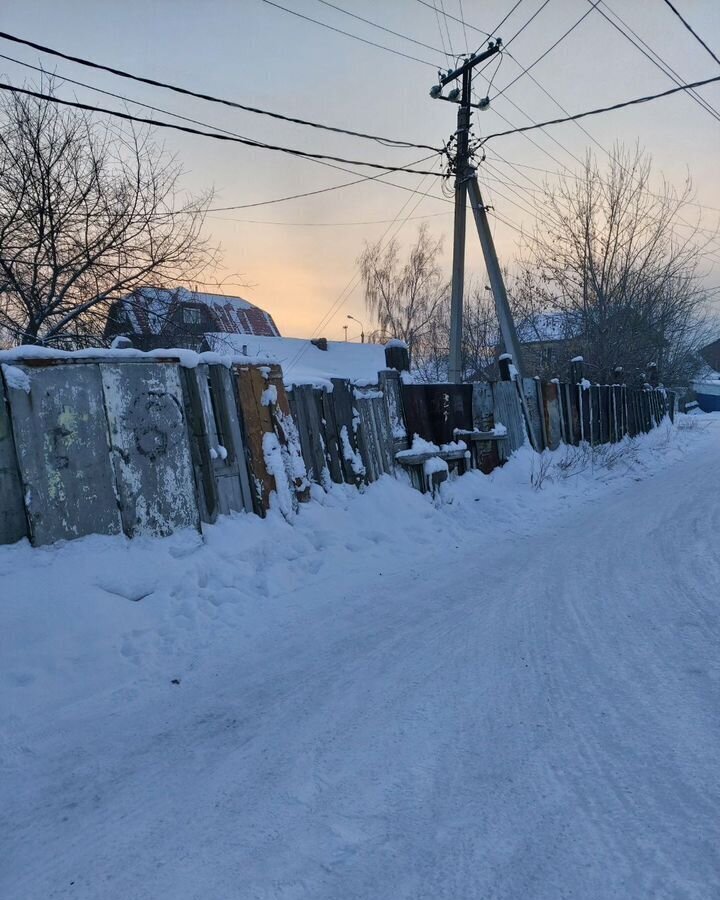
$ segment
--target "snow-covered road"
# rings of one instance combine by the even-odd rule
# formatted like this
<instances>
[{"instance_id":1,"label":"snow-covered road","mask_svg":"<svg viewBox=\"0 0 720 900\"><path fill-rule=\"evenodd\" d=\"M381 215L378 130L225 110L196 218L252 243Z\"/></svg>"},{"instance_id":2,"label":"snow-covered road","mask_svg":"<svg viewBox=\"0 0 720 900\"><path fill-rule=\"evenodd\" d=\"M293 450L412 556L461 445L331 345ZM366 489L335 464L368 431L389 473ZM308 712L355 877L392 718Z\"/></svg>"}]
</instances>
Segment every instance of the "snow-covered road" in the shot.
<instances>
[{"instance_id":1,"label":"snow-covered road","mask_svg":"<svg viewBox=\"0 0 720 900\"><path fill-rule=\"evenodd\" d=\"M379 531L344 535L345 573L320 564L328 541L319 527L312 531L316 546L294 560L299 581L266 601L267 615L214 620L194 655L192 620L181 648L163 621L141 620L117 648L107 636L125 615L144 615L153 598L119 604L100 636L91 629L67 637L67 660L51 664L48 684L75 665L82 674L66 695L49 687L24 696L19 656L2 752L0 895L8 900L232 900L248 898L330 900L634 898L708 899L720 896L720 429L716 420L711 433L690 441L671 464L626 476L575 498L566 493L545 504L541 492L516 491L516 526L460 527L433 546L423 519L446 517L418 495L414 500L420 538L387 548ZM81 643L107 640L107 652L127 666L92 677ZM217 593L211 570L176 601ZM59 580L70 547L46 555ZM462 522L486 515L486 507L469 497ZM40 657L50 638L35 635L26 653ZM176 543L167 558L184 561L183 544ZM50 621L56 631L66 611L56 611ZM503 508L498 501L491 513L499 523ZM15 562L32 551L13 548ZM519 525L523 504L531 524ZM400 495L389 494L387 516Z\"/></svg>"}]
</instances>

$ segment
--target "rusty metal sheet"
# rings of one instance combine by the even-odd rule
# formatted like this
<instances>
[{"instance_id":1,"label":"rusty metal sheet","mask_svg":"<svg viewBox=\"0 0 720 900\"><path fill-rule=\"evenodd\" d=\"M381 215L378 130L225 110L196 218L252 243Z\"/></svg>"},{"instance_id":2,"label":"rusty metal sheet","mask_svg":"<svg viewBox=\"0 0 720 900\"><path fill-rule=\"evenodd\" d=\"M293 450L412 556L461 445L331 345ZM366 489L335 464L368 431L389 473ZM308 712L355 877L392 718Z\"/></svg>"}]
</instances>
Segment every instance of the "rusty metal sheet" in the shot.
<instances>
[{"instance_id":1,"label":"rusty metal sheet","mask_svg":"<svg viewBox=\"0 0 720 900\"><path fill-rule=\"evenodd\" d=\"M195 494L195 484L179 372L176 366L156 365L151 362L129 365L120 362L99 364L110 438L111 457L115 474L123 528L128 537L141 534L167 535L180 528L190 527L199 528L199 512Z\"/></svg>"},{"instance_id":2,"label":"rusty metal sheet","mask_svg":"<svg viewBox=\"0 0 720 900\"><path fill-rule=\"evenodd\" d=\"M297 507L297 503L309 500L309 486L297 428L292 416L280 366L273 364L258 366L241 364L233 367L244 426L244 433L248 454L255 511L262 516L266 515L274 496L282 513L288 517Z\"/></svg>"},{"instance_id":3,"label":"rusty metal sheet","mask_svg":"<svg viewBox=\"0 0 720 900\"><path fill-rule=\"evenodd\" d=\"M547 448L553 450L557 448L561 442L562 438L561 413L560 409L559 384L551 382L541 384L543 406L544 428L544 435Z\"/></svg>"},{"instance_id":4,"label":"rusty metal sheet","mask_svg":"<svg viewBox=\"0 0 720 900\"><path fill-rule=\"evenodd\" d=\"M115 534L121 532L121 522L109 450L109 443L101 377L98 365L91 363L85 365L32 367L17 365L29 378L30 390L7 387L31 540L37 545L75 538L92 533Z\"/></svg>"},{"instance_id":5,"label":"rusty metal sheet","mask_svg":"<svg viewBox=\"0 0 720 900\"><path fill-rule=\"evenodd\" d=\"M23 494L9 410L6 400L3 379L0 374L0 544L13 543L27 536L27 523L23 500Z\"/></svg>"}]
</instances>

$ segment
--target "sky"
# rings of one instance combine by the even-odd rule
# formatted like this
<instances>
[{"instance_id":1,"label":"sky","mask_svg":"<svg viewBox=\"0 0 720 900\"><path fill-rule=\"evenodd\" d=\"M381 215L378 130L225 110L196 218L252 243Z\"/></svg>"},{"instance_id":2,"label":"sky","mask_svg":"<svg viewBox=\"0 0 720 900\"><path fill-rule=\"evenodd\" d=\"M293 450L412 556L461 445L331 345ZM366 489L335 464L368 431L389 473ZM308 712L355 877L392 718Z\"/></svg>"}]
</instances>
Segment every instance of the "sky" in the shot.
<instances>
[{"instance_id":1,"label":"sky","mask_svg":"<svg viewBox=\"0 0 720 900\"><path fill-rule=\"evenodd\" d=\"M674 83L613 28L587 0L522 0L498 32L496 28L516 0L436 0L425 5L419 0L337 0L335 5L404 36L398 37L364 23L319 0L279 0L285 11L262 0L125 0L121 2L30 0L4 8L0 28L23 38L137 74L296 117L431 146L442 144L454 129L456 107L429 98L439 68L451 66L451 57L486 46L485 31L497 34L506 42L537 13L504 54L492 86L502 89L590 9L583 21L531 71L543 89L525 75L475 119L479 135L543 120L563 115L557 104L574 113L668 89ZM450 271L453 214L439 177L397 173L376 180L291 201L209 214L206 234L222 248L222 268L204 278L271 311L283 335L337 339L359 339L361 327L372 329L359 281L357 259L366 243L396 237L404 249L413 242L423 221L444 244L442 263ZM518 252L519 229L533 226L532 192L564 170L576 171L588 147L602 158L615 141L640 145L652 155L657 186L662 178L679 187L690 173L699 206L688 206L674 228L687 235L689 222L714 232L720 221L720 122L683 92L655 102L590 118L582 123L593 139L572 122L491 142L480 175L501 263L510 267ZM314 152L405 167L429 153L333 134L186 97L88 69L0 40L1 54L130 98L126 110L148 116L141 102L166 110L149 114L172 122L172 112L257 140ZM157 129L157 138L184 166L183 186L190 192L215 191L213 207L242 206L337 185L374 171L346 165L350 173L294 156ZM720 74L720 68L662 0L600 0L599 9L617 14L687 82ZM674 4L720 57L720 4L715 0L674 0ZM702 278L708 288L720 287L720 237L704 247ZM479 284L486 280L482 254L468 218L467 277ZM58 95L122 109L123 103L68 83L59 85ZM16 86L33 82L38 74L0 57L0 77ZM380 49L291 14L288 9L391 49ZM720 82L698 92L720 111ZM478 94L484 97L494 64L475 80Z\"/></svg>"}]
</instances>

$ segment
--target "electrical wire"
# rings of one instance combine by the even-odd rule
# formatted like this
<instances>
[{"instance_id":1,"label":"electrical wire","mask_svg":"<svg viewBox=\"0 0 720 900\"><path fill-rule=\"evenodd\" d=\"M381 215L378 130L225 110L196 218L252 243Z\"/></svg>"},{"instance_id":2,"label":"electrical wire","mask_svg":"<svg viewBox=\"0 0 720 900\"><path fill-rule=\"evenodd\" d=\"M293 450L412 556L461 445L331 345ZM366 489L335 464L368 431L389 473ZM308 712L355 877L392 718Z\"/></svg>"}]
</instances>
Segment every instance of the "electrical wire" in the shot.
<instances>
[{"instance_id":1,"label":"electrical wire","mask_svg":"<svg viewBox=\"0 0 720 900\"><path fill-rule=\"evenodd\" d=\"M266 4L304 20L320 26L358 41L376 48L384 50L393 54L437 69L437 65L426 60L419 58L359 36L303 14L283 6L271 0L261 0Z\"/></svg>"},{"instance_id":2,"label":"electrical wire","mask_svg":"<svg viewBox=\"0 0 720 900\"><path fill-rule=\"evenodd\" d=\"M156 127L166 128L221 141L237 143L261 149L271 150L309 159L330 160L351 165L359 165L391 172L400 172L425 175L436 174L426 171L355 160L323 154L313 153L252 140L217 132L204 131L177 124L136 116L122 112L75 101L64 100L47 94L3 83L0 83L0 89L14 93L29 96L59 105L85 110Z\"/></svg>"},{"instance_id":3,"label":"electrical wire","mask_svg":"<svg viewBox=\"0 0 720 900\"><path fill-rule=\"evenodd\" d=\"M595 10L599 14L657 68L678 85L683 83L681 76L655 51L605 2L601 0L601 4L607 8L626 28L627 32L604 12L600 5L595 5ZM698 105L715 118L720 121L720 112L701 96L693 91L688 94Z\"/></svg>"},{"instance_id":4,"label":"electrical wire","mask_svg":"<svg viewBox=\"0 0 720 900\"><path fill-rule=\"evenodd\" d=\"M378 29L394 36L408 41L416 45L440 54L444 54L444 51L404 34L388 28L345 9L327 0L316 0L321 4Z\"/></svg>"},{"instance_id":5,"label":"electrical wire","mask_svg":"<svg viewBox=\"0 0 720 900\"><path fill-rule=\"evenodd\" d=\"M361 279L360 271L356 271L344 288L318 323L311 334L314 338L328 325L347 300ZM413 199L409 196L390 225L385 230L379 241L382 244L394 225ZM416 210L425 195L420 194L417 201L404 220L395 232L393 239ZM299 360L309 345L309 341L307 345L303 345L289 363L288 369L294 366ZM419 192L427 176L423 176L413 193Z\"/></svg>"},{"instance_id":6,"label":"electrical wire","mask_svg":"<svg viewBox=\"0 0 720 900\"><path fill-rule=\"evenodd\" d=\"M662 98L684 91L720 81L720 75L683 85L665 91L618 103L605 107L598 108L569 116L550 120L504 131L492 133L481 139L481 145L492 139L518 133L523 133L552 125L573 122L586 117L597 115Z\"/></svg>"},{"instance_id":7,"label":"electrical wire","mask_svg":"<svg viewBox=\"0 0 720 900\"><path fill-rule=\"evenodd\" d=\"M88 59L67 54L57 49L28 40L0 30L0 39L26 46L43 53L50 55L87 67L105 72L151 86L165 89L183 95L256 114L263 115L279 120L327 131L375 141L388 146L407 147L421 149L438 149L433 147L333 126L327 124L290 116L196 91L169 83L137 75L124 70L108 66Z\"/></svg>"},{"instance_id":8,"label":"electrical wire","mask_svg":"<svg viewBox=\"0 0 720 900\"><path fill-rule=\"evenodd\" d=\"M207 212L229 211L267 205L324 193L367 182L384 178L386 173L381 172L373 175L365 175L355 180L328 187L255 203L237 205L226 207L210 207ZM139 106L159 112L208 128L214 128L227 134L239 137L245 137L234 132L193 119L104 89L62 75L57 77L62 81L94 91ZM48 74L43 68L0 53L0 58L40 73L44 75ZM352 170L319 159L310 159L308 161L341 171L353 174ZM416 165L435 157L433 153L409 164ZM406 186L396 185L391 182L380 181L384 183L405 190Z\"/></svg>"},{"instance_id":9,"label":"electrical wire","mask_svg":"<svg viewBox=\"0 0 720 900\"><path fill-rule=\"evenodd\" d=\"M692 27L677 9L670 0L663 0L666 4L680 20L685 27L696 39L719 65L720 63L720 59L708 45Z\"/></svg>"},{"instance_id":10,"label":"electrical wire","mask_svg":"<svg viewBox=\"0 0 720 900\"><path fill-rule=\"evenodd\" d=\"M464 25L474 31L483 35L489 39L493 34L478 28L470 23L461 18L456 17L444 11L443 15L449 19ZM438 9L432 4L426 0L417 0L418 3L432 10L438 15ZM518 0L518 2L522 2L522 0Z\"/></svg>"},{"instance_id":11,"label":"electrical wire","mask_svg":"<svg viewBox=\"0 0 720 900\"><path fill-rule=\"evenodd\" d=\"M520 35L534 20L539 14L548 4L551 0L544 0L540 6L520 28L508 40L503 42L503 46L506 47Z\"/></svg>"},{"instance_id":12,"label":"electrical wire","mask_svg":"<svg viewBox=\"0 0 720 900\"><path fill-rule=\"evenodd\" d=\"M593 11L599 0L594 0L593 5L569 28L549 47L536 59L531 64L524 68L522 72L495 94L490 100L494 100L501 96L551 52L576 28L580 25L583 20Z\"/></svg>"}]
</instances>

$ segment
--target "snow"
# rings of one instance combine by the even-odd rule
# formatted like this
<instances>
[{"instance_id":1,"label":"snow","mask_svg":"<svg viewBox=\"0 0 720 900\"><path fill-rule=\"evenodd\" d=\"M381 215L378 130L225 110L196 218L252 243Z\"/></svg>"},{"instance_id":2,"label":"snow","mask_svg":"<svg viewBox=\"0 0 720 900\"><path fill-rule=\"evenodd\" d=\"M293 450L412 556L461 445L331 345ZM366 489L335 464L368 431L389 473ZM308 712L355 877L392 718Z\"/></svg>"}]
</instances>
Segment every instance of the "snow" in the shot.
<instances>
[{"instance_id":1,"label":"snow","mask_svg":"<svg viewBox=\"0 0 720 900\"><path fill-rule=\"evenodd\" d=\"M347 426L343 425L340 432L340 436L342 448L343 458L350 463L352 470L357 476L361 477L365 475L365 467L360 454L352 448L349 437Z\"/></svg>"},{"instance_id":2,"label":"snow","mask_svg":"<svg viewBox=\"0 0 720 900\"><path fill-rule=\"evenodd\" d=\"M250 356L260 356L268 354L282 365L285 384L289 386L296 384L309 384L332 391L331 378L344 378L366 385L378 385L378 371L386 369L384 346L374 344L337 341L329 341L325 352L305 339L280 337L265 337L249 335L211 334L206 337L210 345L216 352L238 354L245 345Z\"/></svg>"},{"instance_id":3,"label":"snow","mask_svg":"<svg viewBox=\"0 0 720 900\"><path fill-rule=\"evenodd\" d=\"M408 344L403 340L395 338L397 339L392 339L386 342L384 345L385 348L391 348L408 349Z\"/></svg>"},{"instance_id":4,"label":"snow","mask_svg":"<svg viewBox=\"0 0 720 900\"><path fill-rule=\"evenodd\" d=\"M27 373L18 367L6 364L2 364L2 371L6 385L10 388L23 391L29 394L31 391L31 380Z\"/></svg>"},{"instance_id":5,"label":"snow","mask_svg":"<svg viewBox=\"0 0 720 900\"><path fill-rule=\"evenodd\" d=\"M277 387L274 385L270 385L262 392L261 399L261 406L277 406Z\"/></svg>"},{"instance_id":6,"label":"snow","mask_svg":"<svg viewBox=\"0 0 720 900\"><path fill-rule=\"evenodd\" d=\"M565 448L543 456L547 475L537 487L540 458L526 447L488 477L475 471L443 483L441 504L388 476L361 493L347 486L319 492L288 521L275 508L265 520L242 514L164 539L95 536L36 550L24 542L0 549L0 828L3 840L0 896L25 900L139 900L216 898L409 900L607 898L706 900L720 893L717 685L720 496L720 415L687 418L611 449Z\"/></svg>"},{"instance_id":7,"label":"snow","mask_svg":"<svg viewBox=\"0 0 720 900\"><path fill-rule=\"evenodd\" d=\"M41 346L32 345L18 347L8 350L0 351L0 363L6 364L19 363L30 360L60 360L68 362L77 361L108 362L161 359L177 359L180 365L187 368L194 368L201 364L211 365L216 364L223 365L228 368L235 363L254 364L273 362L278 361L267 354L257 357L245 356L236 352L223 353L213 352L205 352L201 353L181 348L158 349L150 351L143 351L132 349L91 348L73 351L65 351Z\"/></svg>"}]
</instances>

